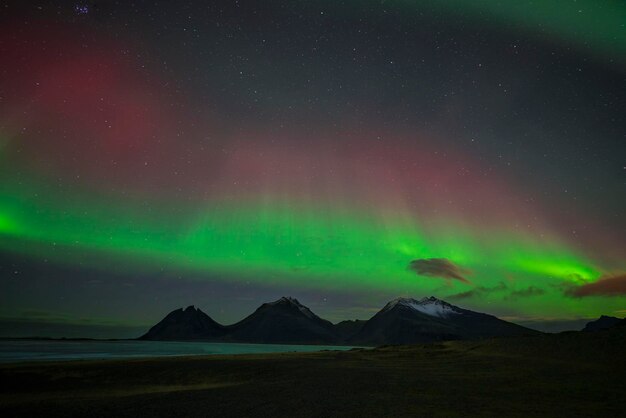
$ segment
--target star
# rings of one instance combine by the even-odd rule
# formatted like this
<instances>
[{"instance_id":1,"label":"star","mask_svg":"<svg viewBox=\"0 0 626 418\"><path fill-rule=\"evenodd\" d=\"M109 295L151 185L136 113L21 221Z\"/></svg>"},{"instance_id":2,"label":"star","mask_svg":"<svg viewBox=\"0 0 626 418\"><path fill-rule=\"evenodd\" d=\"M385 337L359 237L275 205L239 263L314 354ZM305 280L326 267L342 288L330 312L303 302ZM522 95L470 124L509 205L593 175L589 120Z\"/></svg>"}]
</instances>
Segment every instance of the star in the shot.
<instances>
[{"instance_id":1,"label":"star","mask_svg":"<svg viewBox=\"0 0 626 418\"><path fill-rule=\"evenodd\" d=\"M74 8L75 13L79 15L85 15L89 13L89 6L85 4L76 4Z\"/></svg>"}]
</instances>

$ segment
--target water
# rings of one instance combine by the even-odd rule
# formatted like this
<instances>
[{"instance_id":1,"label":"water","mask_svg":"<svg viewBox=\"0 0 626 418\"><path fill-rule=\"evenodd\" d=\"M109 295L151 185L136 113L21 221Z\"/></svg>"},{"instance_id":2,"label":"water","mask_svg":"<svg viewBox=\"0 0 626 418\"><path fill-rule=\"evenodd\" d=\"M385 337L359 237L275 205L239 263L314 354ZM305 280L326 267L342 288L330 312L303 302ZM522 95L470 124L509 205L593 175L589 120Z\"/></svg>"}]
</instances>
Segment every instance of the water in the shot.
<instances>
[{"instance_id":1,"label":"water","mask_svg":"<svg viewBox=\"0 0 626 418\"><path fill-rule=\"evenodd\" d=\"M312 352L324 350L347 350L353 348L349 346L293 345L267 344L252 344L185 342L138 341L131 340L115 341L78 341L24 340L5 340L0 342L0 363L6 363L26 361L48 361L71 360L135 358L174 356L234 354L276 353L291 352Z\"/></svg>"}]
</instances>

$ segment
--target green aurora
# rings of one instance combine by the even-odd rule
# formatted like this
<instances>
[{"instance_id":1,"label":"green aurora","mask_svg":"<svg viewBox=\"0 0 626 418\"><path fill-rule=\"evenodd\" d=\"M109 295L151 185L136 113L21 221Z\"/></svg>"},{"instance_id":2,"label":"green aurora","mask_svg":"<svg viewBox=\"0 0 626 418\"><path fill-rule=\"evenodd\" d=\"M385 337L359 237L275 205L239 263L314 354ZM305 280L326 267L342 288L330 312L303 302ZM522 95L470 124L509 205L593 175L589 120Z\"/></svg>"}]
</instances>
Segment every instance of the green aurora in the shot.
<instances>
[{"instance_id":1,"label":"green aurora","mask_svg":"<svg viewBox=\"0 0 626 418\"><path fill-rule=\"evenodd\" d=\"M147 271L158 269L179 269L234 274L245 280L267 282L268 278L303 288L351 289L408 294L442 293L460 293L476 286L496 288L505 281L513 292L531 286L542 289L542 295L522 302L530 307L540 303L543 313L551 306L589 309L589 303L577 303L562 293L558 285L591 282L601 275L594 263L557 242L539 242L515 233L475 234L470 228L445 228L438 231L426 230L417 223L388 223L364 214L324 208L310 209L287 205L261 205L255 201L229 205L212 204L210 208L185 214L152 213L147 217L140 207L120 206L103 211L103 202L86 204L84 198L74 198L69 205L54 200L42 206L48 200L37 194L37 199L25 199L22 192L4 193L0 200L0 245L5 249L65 263L86 262L103 269L111 269L111 258L116 269ZM447 258L467 270L469 283L420 276L407 268L412 259ZM521 301L500 301L496 292L486 298L503 305Z\"/></svg>"}]
</instances>

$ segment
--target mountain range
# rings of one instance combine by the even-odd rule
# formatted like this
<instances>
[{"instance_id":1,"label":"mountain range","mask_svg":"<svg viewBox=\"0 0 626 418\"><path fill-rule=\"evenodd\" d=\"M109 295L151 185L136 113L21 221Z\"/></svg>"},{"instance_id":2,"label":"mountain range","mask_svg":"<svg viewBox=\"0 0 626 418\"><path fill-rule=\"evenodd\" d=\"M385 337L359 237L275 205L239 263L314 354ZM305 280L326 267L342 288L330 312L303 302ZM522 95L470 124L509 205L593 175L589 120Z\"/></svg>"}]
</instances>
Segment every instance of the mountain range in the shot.
<instances>
[{"instance_id":1,"label":"mountain range","mask_svg":"<svg viewBox=\"0 0 626 418\"><path fill-rule=\"evenodd\" d=\"M295 298L283 297L273 302L265 303L249 316L232 325L224 326L211 319L208 315L193 306L173 311L140 338L144 340L190 340L258 343L295 344L325 344L376 345L422 343L449 340L459 340L535 334L539 332L499 319L494 316L463 309L431 296L419 300L408 298L399 298L389 302L369 320L343 321L335 325L319 317Z\"/></svg>"}]
</instances>

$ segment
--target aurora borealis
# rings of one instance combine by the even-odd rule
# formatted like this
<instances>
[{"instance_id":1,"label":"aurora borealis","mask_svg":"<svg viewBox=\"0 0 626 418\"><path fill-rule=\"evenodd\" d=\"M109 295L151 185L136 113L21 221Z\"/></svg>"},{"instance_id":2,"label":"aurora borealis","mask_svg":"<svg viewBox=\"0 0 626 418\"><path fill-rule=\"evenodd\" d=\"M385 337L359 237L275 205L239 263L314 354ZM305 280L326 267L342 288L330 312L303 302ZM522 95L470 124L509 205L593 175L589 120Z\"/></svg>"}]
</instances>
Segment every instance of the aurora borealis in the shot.
<instances>
[{"instance_id":1,"label":"aurora borealis","mask_svg":"<svg viewBox=\"0 0 626 418\"><path fill-rule=\"evenodd\" d=\"M13 322L81 318L97 318L102 324L133 325L150 323L170 308L194 303L222 322L234 321L251 307L285 293L301 297L316 313L333 320L366 317L392 297L431 295L523 323L578 320L606 314L622 316L626 308L626 164L624 59L626 32L619 18L626 10L619 2L559 2L559 10L536 8L526 1L504 8L500 2L398 1L382 2L220 2L59 2L44 6L10 2L0 13L0 229L2 317Z\"/></svg>"}]
</instances>

